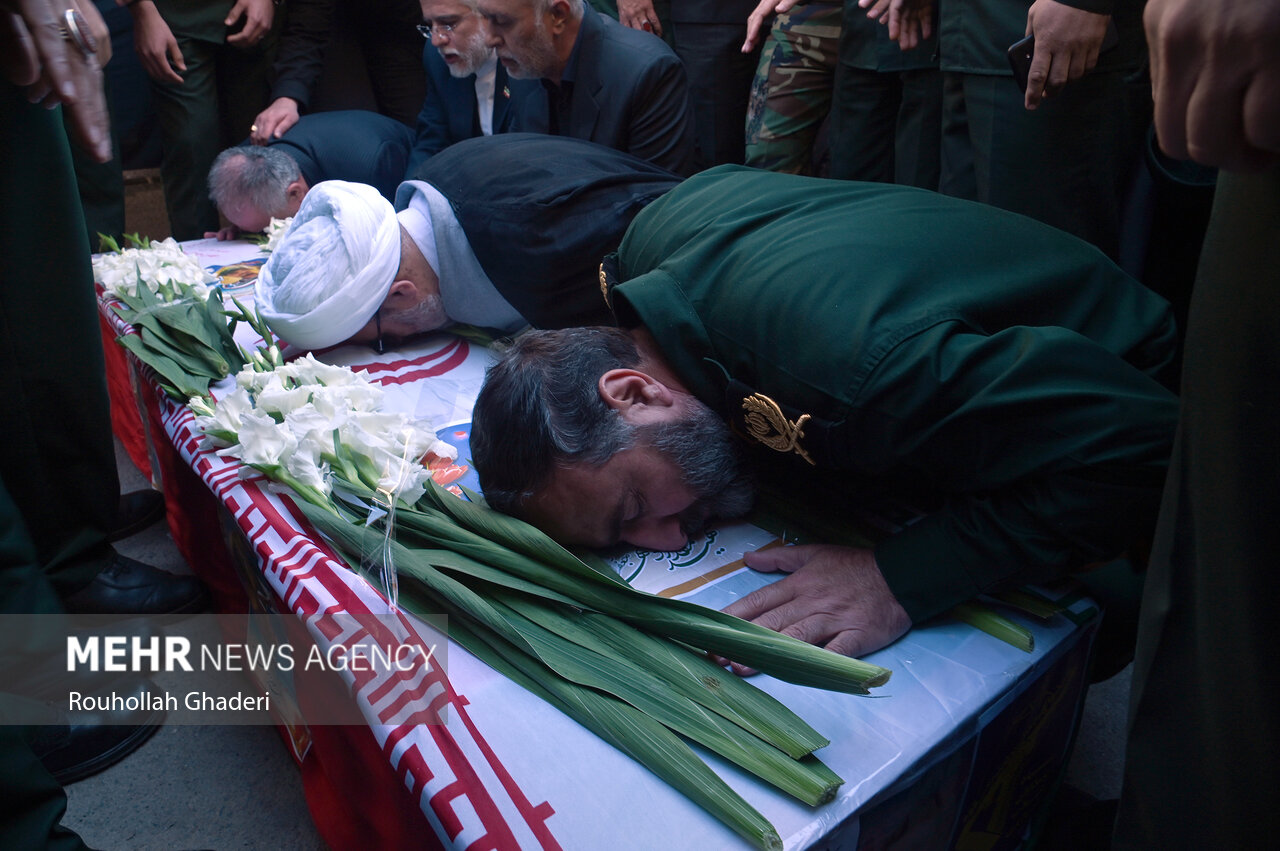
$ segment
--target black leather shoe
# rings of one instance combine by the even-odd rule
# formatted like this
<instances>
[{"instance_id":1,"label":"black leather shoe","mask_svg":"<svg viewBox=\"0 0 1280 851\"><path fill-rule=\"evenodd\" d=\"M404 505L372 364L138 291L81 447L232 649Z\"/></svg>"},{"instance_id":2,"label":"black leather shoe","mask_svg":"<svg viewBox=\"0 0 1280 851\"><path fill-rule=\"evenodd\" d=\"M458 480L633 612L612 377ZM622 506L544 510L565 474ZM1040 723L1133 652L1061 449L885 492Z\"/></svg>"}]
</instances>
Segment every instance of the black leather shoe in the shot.
<instances>
[{"instance_id":1,"label":"black leather shoe","mask_svg":"<svg viewBox=\"0 0 1280 851\"><path fill-rule=\"evenodd\" d=\"M146 695L159 695L162 691L147 679L139 678L117 684L111 691L99 693L95 697L111 698L113 694L124 700L141 701L140 708L131 710L123 708L66 712L59 707L49 706L56 723L30 728L29 740L32 750L58 782L64 785L89 777L120 761L138 748L158 730L165 718L165 710L149 708Z\"/></svg>"},{"instance_id":2,"label":"black leather shoe","mask_svg":"<svg viewBox=\"0 0 1280 851\"><path fill-rule=\"evenodd\" d=\"M114 552L110 562L88 585L63 600L66 611L76 614L144 614L148 615L189 614L207 610L209 603L208 591L197 577L172 574Z\"/></svg>"},{"instance_id":3,"label":"black leather shoe","mask_svg":"<svg viewBox=\"0 0 1280 851\"><path fill-rule=\"evenodd\" d=\"M116 521L108 536L108 541L113 542L127 538L153 525L165 516L165 503L163 493L150 489L138 489L120 495Z\"/></svg>"}]
</instances>

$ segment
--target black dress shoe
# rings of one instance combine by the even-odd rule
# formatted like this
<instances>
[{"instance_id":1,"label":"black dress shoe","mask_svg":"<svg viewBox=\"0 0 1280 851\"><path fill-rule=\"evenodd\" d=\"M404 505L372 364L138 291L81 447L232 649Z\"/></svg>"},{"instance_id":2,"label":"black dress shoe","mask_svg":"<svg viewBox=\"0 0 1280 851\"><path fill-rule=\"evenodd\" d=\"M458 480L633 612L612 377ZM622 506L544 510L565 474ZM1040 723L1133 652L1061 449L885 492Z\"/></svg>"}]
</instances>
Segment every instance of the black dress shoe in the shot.
<instances>
[{"instance_id":1,"label":"black dress shoe","mask_svg":"<svg viewBox=\"0 0 1280 851\"><path fill-rule=\"evenodd\" d=\"M120 495L116 521L108 536L108 542L114 542L129 537L147 528L157 522L165 516L165 503L163 493L150 489L138 489Z\"/></svg>"},{"instance_id":2,"label":"black dress shoe","mask_svg":"<svg viewBox=\"0 0 1280 851\"><path fill-rule=\"evenodd\" d=\"M133 699L139 707L132 710L123 707L66 712L59 706L49 706L53 723L30 728L29 741L32 750L58 782L64 785L89 777L120 761L138 748L156 732L163 722L166 714L163 709L153 708L146 696L160 694L160 690L148 679L138 678L116 684L110 692L103 692L93 696L110 699L114 695L122 701Z\"/></svg>"},{"instance_id":3,"label":"black dress shoe","mask_svg":"<svg viewBox=\"0 0 1280 851\"><path fill-rule=\"evenodd\" d=\"M209 603L208 591L197 577L172 574L119 554L113 551L110 562L88 585L63 600L66 611L76 614L144 614L148 615L189 614L207 610Z\"/></svg>"}]
</instances>

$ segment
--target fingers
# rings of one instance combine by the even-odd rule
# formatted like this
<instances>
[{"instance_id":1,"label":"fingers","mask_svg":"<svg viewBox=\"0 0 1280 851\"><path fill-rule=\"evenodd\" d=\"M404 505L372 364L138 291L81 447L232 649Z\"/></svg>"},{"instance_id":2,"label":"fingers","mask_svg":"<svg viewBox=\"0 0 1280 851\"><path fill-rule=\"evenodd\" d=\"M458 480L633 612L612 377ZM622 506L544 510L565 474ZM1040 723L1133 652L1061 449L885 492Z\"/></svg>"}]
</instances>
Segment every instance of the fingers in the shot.
<instances>
[{"instance_id":1,"label":"fingers","mask_svg":"<svg viewBox=\"0 0 1280 851\"><path fill-rule=\"evenodd\" d=\"M16 86L25 87L34 83L40 76L40 62L36 53L34 42L22 19L18 15L7 12L0 12L0 65L6 78Z\"/></svg>"},{"instance_id":2,"label":"fingers","mask_svg":"<svg viewBox=\"0 0 1280 851\"><path fill-rule=\"evenodd\" d=\"M852 657L862 657L893 642L908 630L904 629L900 631L890 627L883 634L874 636L864 631L851 629L839 633L825 644L825 649L841 655Z\"/></svg>"},{"instance_id":3,"label":"fingers","mask_svg":"<svg viewBox=\"0 0 1280 851\"><path fill-rule=\"evenodd\" d=\"M891 0L858 0L858 5L865 10L868 18L880 21L886 14L890 12Z\"/></svg>"},{"instance_id":4,"label":"fingers","mask_svg":"<svg viewBox=\"0 0 1280 851\"><path fill-rule=\"evenodd\" d=\"M165 82L182 85L183 79L179 72L183 72L187 70L181 51L176 41L170 37L159 51L145 50L139 45L139 54L141 62L148 75L158 82Z\"/></svg>"},{"instance_id":5,"label":"fingers","mask_svg":"<svg viewBox=\"0 0 1280 851\"><path fill-rule=\"evenodd\" d=\"M64 40L59 22L50 6L40 2L26 16L26 28L33 42L40 67L40 77L34 85L45 89L39 98L31 98L33 102L38 102L50 92L55 93L55 101L74 102L77 97L74 68L68 42Z\"/></svg>"},{"instance_id":6,"label":"fingers","mask_svg":"<svg viewBox=\"0 0 1280 851\"><path fill-rule=\"evenodd\" d=\"M1154 102L1153 124L1161 147L1168 155L1176 159L1185 159L1187 155L1186 124L1187 118L1187 104L1192 94L1195 78L1189 69L1170 64L1182 58L1179 50L1153 50L1151 56L1152 89Z\"/></svg>"},{"instance_id":7,"label":"fingers","mask_svg":"<svg viewBox=\"0 0 1280 851\"><path fill-rule=\"evenodd\" d=\"M1280 69L1273 69L1268 72L1254 77L1243 98L1243 129L1246 143L1269 157L1280 156L1280 109L1276 108L1280 101Z\"/></svg>"},{"instance_id":8,"label":"fingers","mask_svg":"<svg viewBox=\"0 0 1280 851\"><path fill-rule=\"evenodd\" d=\"M750 594L724 608L725 613L747 620L755 620L762 615L775 609L791 600L793 596L789 587L784 581L773 583Z\"/></svg>"},{"instance_id":9,"label":"fingers","mask_svg":"<svg viewBox=\"0 0 1280 851\"><path fill-rule=\"evenodd\" d=\"M752 552L744 553L743 560L746 565L754 570L765 572L783 571L788 572L793 572L803 566L811 556L811 547L802 545L800 546L780 547L776 546Z\"/></svg>"},{"instance_id":10,"label":"fingers","mask_svg":"<svg viewBox=\"0 0 1280 851\"><path fill-rule=\"evenodd\" d=\"M745 54L753 51L757 45L766 16L757 11L749 16L747 23L747 30L745 39L741 48L741 52Z\"/></svg>"},{"instance_id":11,"label":"fingers","mask_svg":"<svg viewBox=\"0 0 1280 851\"><path fill-rule=\"evenodd\" d=\"M1037 49L1033 55L1032 63L1028 72L1024 103L1026 109L1033 110L1037 107L1045 95L1049 77L1049 72L1052 55L1048 50Z\"/></svg>"},{"instance_id":12,"label":"fingers","mask_svg":"<svg viewBox=\"0 0 1280 851\"><path fill-rule=\"evenodd\" d=\"M1265 117L1268 105L1258 103L1256 99L1276 96L1262 91L1252 95L1254 87L1243 89L1245 82L1234 79L1223 80L1221 75L1210 72L1199 78L1186 105L1184 131L1186 155L1198 162L1236 171L1256 171L1271 165L1279 158L1280 151L1273 136L1270 151L1254 141L1262 141L1267 132L1276 133L1276 127L1266 130ZM1274 121L1275 101L1271 99L1269 107Z\"/></svg>"},{"instance_id":13,"label":"fingers","mask_svg":"<svg viewBox=\"0 0 1280 851\"><path fill-rule=\"evenodd\" d=\"M168 44L166 50L167 60L175 71L185 72L187 69L183 55L179 46L175 40L171 40ZM179 79L178 74L172 74Z\"/></svg>"}]
</instances>

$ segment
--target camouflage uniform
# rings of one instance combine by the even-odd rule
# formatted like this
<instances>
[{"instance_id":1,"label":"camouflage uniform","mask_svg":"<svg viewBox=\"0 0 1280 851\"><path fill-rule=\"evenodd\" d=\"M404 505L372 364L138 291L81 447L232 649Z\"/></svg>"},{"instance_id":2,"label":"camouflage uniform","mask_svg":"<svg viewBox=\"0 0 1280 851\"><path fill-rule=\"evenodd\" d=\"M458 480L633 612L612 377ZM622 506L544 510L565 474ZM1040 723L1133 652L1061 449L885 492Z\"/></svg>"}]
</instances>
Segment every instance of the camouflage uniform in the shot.
<instances>
[{"instance_id":1,"label":"camouflage uniform","mask_svg":"<svg viewBox=\"0 0 1280 851\"><path fill-rule=\"evenodd\" d=\"M794 6L789 13L776 16L763 47L752 87L746 123L746 165L779 172L814 174L813 147L820 128L830 109L837 63L843 10L841 2L812 1Z\"/></svg>"}]
</instances>

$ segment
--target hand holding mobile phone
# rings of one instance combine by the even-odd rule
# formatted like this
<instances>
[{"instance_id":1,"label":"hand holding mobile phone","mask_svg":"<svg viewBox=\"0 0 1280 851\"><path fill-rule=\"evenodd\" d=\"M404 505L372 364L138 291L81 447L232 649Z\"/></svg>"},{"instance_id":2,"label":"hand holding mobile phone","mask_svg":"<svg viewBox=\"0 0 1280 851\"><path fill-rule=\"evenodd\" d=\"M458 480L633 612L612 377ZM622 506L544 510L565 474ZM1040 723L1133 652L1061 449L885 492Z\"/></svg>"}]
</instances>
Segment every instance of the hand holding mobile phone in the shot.
<instances>
[{"instance_id":1,"label":"hand holding mobile phone","mask_svg":"<svg viewBox=\"0 0 1280 851\"><path fill-rule=\"evenodd\" d=\"M1034 36L1030 35L1016 42L1008 48L1007 56L1014 75L1014 79L1021 91L1025 93L1030 69L1034 55L1035 45ZM1113 21L1108 21L1103 41L1100 47L1100 54L1116 46L1119 40L1118 32Z\"/></svg>"}]
</instances>

